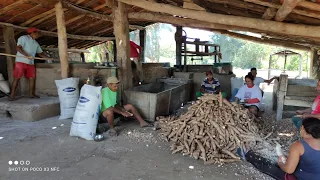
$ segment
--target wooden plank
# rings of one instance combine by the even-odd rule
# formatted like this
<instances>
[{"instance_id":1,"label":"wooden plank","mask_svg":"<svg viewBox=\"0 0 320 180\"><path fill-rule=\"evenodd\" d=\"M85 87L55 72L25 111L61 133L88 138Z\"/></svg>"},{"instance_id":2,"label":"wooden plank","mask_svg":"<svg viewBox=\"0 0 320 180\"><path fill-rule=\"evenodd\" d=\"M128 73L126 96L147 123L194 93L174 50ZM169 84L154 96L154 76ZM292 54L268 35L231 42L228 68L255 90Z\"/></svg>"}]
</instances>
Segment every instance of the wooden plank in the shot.
<instances>
[{"instance_id":1,"label":"wooden plank","mask_svg":"<svg viewBox=\"0 0 320 180\"><path fill-rule=\"evenodd\" d=\"M124 97L124 90L128 89L133 86L132 85L132 79L130 75L128 75L132 73L130 58L130 51L129 32L129 28L128 15L125 9L126 4L119 2L117 2L113 7L114 23L113 21L114 27L114 34L116 38L117 54L117 63L120 68L119 71L119 75L121 83L121 97Z\"/></svg>"},{"instance_id":2,"label":"wooden plank","mask_svg":"<svg viewBox=\"0 0 320 180\"><path fill-rule=\"evenodd\" d=\"M308 108L312 107L313 101L309 101L297 100L289 99L285 99L284 104L284 105L289 106L304 107Z\"/></svg>"},{"instance_id":3,"label":"wooden plank","mask_svg":"<svg viewBox=\"0 0 320 180\"><path fill-rule=\"evenodd\" d=\"M58 39L58 43L59 55L61 67L61 77L62 79L70 77L69 76L69 70L68 53L67 48L68 50L67 39L66 27L65 25L64 12L61 1L55 5L57 23Z\"/></svg>"},{"instance_id":4,"label":"wooden plank","mask_svg":"<svg viewBox=\"0 0 320 180\"><path fill-rule=\"evenodd\" d=\"M320 38L320 33L313 33L316 32L320 32L320 27L314 26L310 26L294 24L270 21L259 19L244 17L232 16L205 12L203 11L197 11L185 9L166 4L150 2L145 0L118 0L118 1L145 9L154 12L168 13L168 14L191 18L192 19L225 25L237 26L241 27L250 28L277 33L281 33L290 35L294 35L308 37L315 37Z\"/></svg>"},{"instance_id":5,"label":"wooden plank","mask_svg":"<svg viewBox=\"0 0 320 180\"><path fill-rule=\"evenodd\" d=\"M306 86L294 85L290 85L290 83L287 87L287 96L295 96L312 97L316 97L318 94L315 89L315 87Z\"/></svg>"},{"instance_id":6,"label":"wooden plank","mask_svg":"<svg viewBox=\"0 0 320 180\"><path fill-rule=\"evenodd\" d=\"M39 19L45 18L47 16L55 12L55 9L54 8L50 10L45 12L33 17L25 22L19 25L22 26L27 26L33 22Z\"/></svg>"},{"instance_id":7,"label":"wooden plank","mask_svg":"<svg viewBox=\"0 0 320 180\"><path fill-rule=\"evenodd\" d=\"M34 6L31 8L27 10L15 15L15 16L12 17L8 20L5 22L9 22L9 23L14 21L17 17L22 17L26 14L30 14L28 13L35 11L33 10L40 8L38 7L42 7L41 4L36 4L38 5Z\"/></svg>"},{"instance_id":8,"label":"wooden plank","mask_svg":"<svg viewBox=\"0 0 320 180\"><path fill-rule=\"evenodd\" d=\"M298 9L294 9L293 8L292 13L305 16L315 18L320 19L320 14L315 12L303 10ZM279 9L281 8L281 5L276 3L266 1L258 0L245 0L243 1L250 2L260 5Z\"/></svg>"},{"instance_id":9,"label":"wooden plank","mask_svg":"<svg viewBox=\"0 0 320 180\"><path fill-rule=\"evenodd\" d=\"M0 9L0 15L7 12L17 8L19 6L25 2L22 0L17 0L19 1L13 2L13 3L6 6Z\"/></svg>"},{"instance_id":10,"label":"wooden plank","mask_svg":"<svg viewBox=\"0 0 320 180\"><path fill-rule=\"evenodd\" d=\"M66 1L63 1L63 3L64 7L77 11L89 17L99 18L99 19L103 20L112 21L112 17L108 15L101 14L93 11L86 10L71 3Z\"/></svg>"}]
</instances>

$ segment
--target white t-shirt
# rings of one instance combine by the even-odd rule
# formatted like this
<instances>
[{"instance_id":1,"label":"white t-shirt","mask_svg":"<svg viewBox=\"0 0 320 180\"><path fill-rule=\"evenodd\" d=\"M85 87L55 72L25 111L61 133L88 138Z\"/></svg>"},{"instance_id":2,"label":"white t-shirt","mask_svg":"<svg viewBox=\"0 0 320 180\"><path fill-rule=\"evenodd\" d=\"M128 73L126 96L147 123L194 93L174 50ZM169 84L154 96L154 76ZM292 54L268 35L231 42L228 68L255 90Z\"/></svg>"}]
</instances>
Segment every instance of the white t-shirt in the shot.
<instances>
[{"instance_id":1,"label":"white t-shirt","mask_svg":"<svg viewBox=\"0 0 320 180\"><path fill-rule=\"evenodd\" d=\"M41 53L43 52L40 46L37 41L33 39L30 35L25 35L18 38L17 46L22 46L22 49L29 55L35 57L36 53ZM30 60L27 58L21 57L17 57L16 60L16 62L21 62L27 64L34 64L34 59ZM17 52L16 56L25 56L19 52Z\"/></svg>"},{"instance_id":2,"label":"white t-shirt","mask_svg":"<svg viewBox=\"0 0 320 180\"><path fill-rule=\"evenodd\" d=\"M263 84L265 80L263 78L259 77L255 77L254 81L254 85L257 85L259 87L262 82Z\"/></svg>"},{"instance_id":3,"label":"white t-shirt","mask_svg":"<svg viewBox=\"0 0 320 180\"><path fill-rule=\"evenodd\" d=\"M255 98L259 99L260 102L259 103L249 104L245 104L246 106L250 106L254 105L258 107L259 108L261 100L262 100L262 94L260 88L256 85L255 85L251 88L250 89L247 85L243 85L239 90L235 97L239 98L241 100L251 99L255 99Z\"/></svg>"}]
</instances>

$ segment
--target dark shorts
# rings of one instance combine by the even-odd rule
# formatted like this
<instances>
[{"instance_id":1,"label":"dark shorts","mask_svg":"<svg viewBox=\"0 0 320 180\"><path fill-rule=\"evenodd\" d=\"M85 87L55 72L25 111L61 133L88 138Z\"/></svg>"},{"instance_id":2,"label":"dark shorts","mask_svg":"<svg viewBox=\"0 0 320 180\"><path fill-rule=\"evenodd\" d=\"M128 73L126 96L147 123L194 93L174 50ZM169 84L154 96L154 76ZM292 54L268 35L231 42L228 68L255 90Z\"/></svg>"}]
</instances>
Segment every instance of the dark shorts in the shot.
<instances>
[{"instance_id":1,"label":"dark shorts","mask_svg":"<svg viewBox=\"0 0 320 180\"><path fill-rule=\"evenodd\" d=\"M98 124L107 123L108 123L107 118L103 116L102 112L99 117ZM120 115L115 113L114 114L114 119L118 118L119 116L120 118Z\"/></svg>"},{"instance_id":2,"label":"dark shorts","mask_svg":"<svg viewBox=\"0 0 320 180\"><path fill-rule=\"evenodd\" d=\"M246 108L252 107L256 107L258 112L261 110L255 105L251 105L249 106L243 106Z\"/></svg>"}]
</instances>

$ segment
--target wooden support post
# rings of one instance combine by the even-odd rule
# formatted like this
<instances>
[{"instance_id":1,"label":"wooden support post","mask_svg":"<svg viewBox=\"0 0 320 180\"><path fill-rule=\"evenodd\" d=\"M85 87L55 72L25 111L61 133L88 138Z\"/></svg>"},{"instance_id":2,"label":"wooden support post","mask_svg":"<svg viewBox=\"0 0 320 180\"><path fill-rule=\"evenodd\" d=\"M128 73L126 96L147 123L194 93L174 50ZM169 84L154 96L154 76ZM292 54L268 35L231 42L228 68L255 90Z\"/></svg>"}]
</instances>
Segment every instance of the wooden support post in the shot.
<instances>
[{"instance_id":1,"label":"wooden support post","mask_svg":"<svg viewBox=\"0 0 320 180\"><path fill-rule=\"evenodd\" d=\"M3 30L3 34L5 45L5 53L10 54L16 54L16 41L14 35L14 31L13 27L4 27ZM15 59L16 58L7 56L7 68L8 78L10 85L13 81L13 71L14 67Z\"/></svg>"},{"instance_id":2,"label":"wooden support post","mask_svg":"<svg viewBox=\"0 0 320 180\"><path fill-rule=\"evenodd\" d=\"M283 108L285 100L286 92L287 92L288 80L288 75L284 74L282 74L280 75L279 86L279 91L277 93L277 112L276 117L277 121L282 120Z\"/></svg>"},{"instance_id":3,"label":"wooden support post","mask_svg":"<svg viewBox=\"0 0 320 180\"><path fill-rule=\"evenodd\" d=\"M176 29L175 37L176 45L176 65L181 66L182 62L182 26L177 26Z\"/></svg>"},{"instance_id":4,"label":"wooden support post","mask_svg":"<svg viewBox=\"0 0 320 180\"><path fill-rule=\"evenodd\" d=\"M320 49L312 48L311 49L311 56L310 60L311 58L310 67L311 65L310 70L310 76L315 79L320 79ZM319 55L318 53L319 50Z\"/></svg>"},{"instance_id":5,"label":"wooden support post","mask_svg":"<svg viewBox=\"0 0 320 180\"><path fill-rule=\"evenodd\" d=\"M63 3L59 2L55 5L57 23L58 41L58 45L60 61L61 69L61 79L68 78L69 74L69 69L68 54L67 49L68 51L67 36L65 22L64 12L63 9L62 4Z\"/></svg>"},{"instance_id":6,"label":"wooden support post","mask_svg":"<svg viewBox=\"0 0 320 180\"><path fill-rule=\"evenodd\" d=\"M129 29L128 14L125 8L126 4L125 4L121 2L115 2L114 6L113 7L113 16L114 34L116 39L117 53L117 63L119 68L120 66L119 73L119 78L121 82L120 92L122 99L124 96L124 90L125 90L132 87L132 73L130 57L130 48L129 33ZM122 103L121 99L120 102ZM123 100L126 101L126 99Z\"/></svg>"},{"instance_id":7,"label":"wooden support post","mask_svg":"<svg viewBox=\"0 0 320 180\"><path fill-rule=\"evenodd\" d=\"M114 62L117 62L117 51L116 40L112 40L113 44L113 57L114 55L113 59L114 57Z\"/></svg>"},{"instance_id":8,"label":"wooden support post","mask_svg":"<svg viewBox=\"0 0 320 180\"><path fill-rule=\"evenodd\" d=\"M147 30L143 29L139 31L139 35L141 50L142 48L140 55L141 53L140 57L140 61L142 62L145 62L145 51L146 35L146 31Z\"/></svg>"}]
</instances>

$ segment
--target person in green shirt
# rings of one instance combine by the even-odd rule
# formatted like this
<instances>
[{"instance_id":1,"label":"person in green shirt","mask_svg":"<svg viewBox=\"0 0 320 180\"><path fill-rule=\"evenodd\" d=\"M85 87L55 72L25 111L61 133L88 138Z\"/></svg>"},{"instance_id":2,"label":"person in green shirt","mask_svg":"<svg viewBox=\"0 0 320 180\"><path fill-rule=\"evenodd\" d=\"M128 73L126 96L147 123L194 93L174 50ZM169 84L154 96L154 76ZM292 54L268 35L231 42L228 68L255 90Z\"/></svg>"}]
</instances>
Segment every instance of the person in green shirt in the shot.
<instances>
[{"instance_id":1,"label":"person in green shirt","mask_svg":"<svg viewBox=\"0 0 320 180\"><path fill-rule=\"evenodd\" d=\"M151 127L152 125L143 120L137 110L133 105L129 104L127 104L122 107L118 105L117 104L117 96L118 84L121 82L115 77L109 77L107 80L107 87L103 88L101 91L102 97L102 101L100 113L101 113L99 120L99 123L105 123L107 122L110 128L109 133L112 136L116 136L117 134L116 130L114 128L114 115L115 113L121 115L125 117L133 117L139 122L141 127Z\"/></svg>"}]
</instances>

